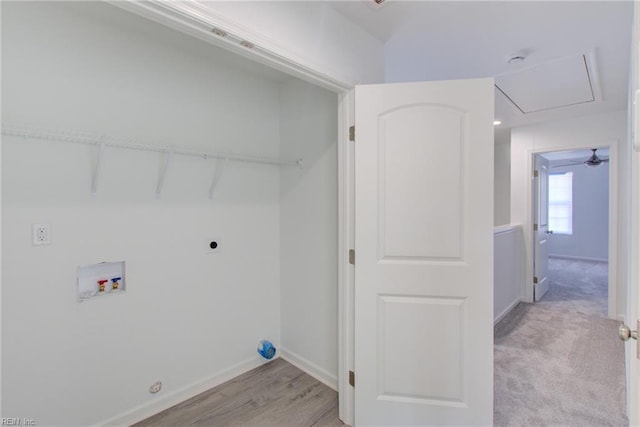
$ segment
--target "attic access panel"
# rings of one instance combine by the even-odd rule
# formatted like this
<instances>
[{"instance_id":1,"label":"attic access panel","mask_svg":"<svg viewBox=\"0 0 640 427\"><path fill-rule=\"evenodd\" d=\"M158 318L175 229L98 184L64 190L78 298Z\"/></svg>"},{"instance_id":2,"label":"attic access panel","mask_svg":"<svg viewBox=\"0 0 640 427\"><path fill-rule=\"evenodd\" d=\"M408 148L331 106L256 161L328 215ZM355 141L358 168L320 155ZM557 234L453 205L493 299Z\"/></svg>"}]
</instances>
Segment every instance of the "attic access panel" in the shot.
<instances>
[{"instance_id":1,"label":"attic access panel","mask_svg":"<svg viewBox=\"0 0 640 427\"><path fill-rule=\"evenodd\" d=\"M597 97L594 89L596 85L593 70L589 66L591 62L588 54L579 54L541 64L512 73L496 77L495 86L513 105L524 114L539 112L568 106L596 101Z\"/></svg>"}]
</instances>

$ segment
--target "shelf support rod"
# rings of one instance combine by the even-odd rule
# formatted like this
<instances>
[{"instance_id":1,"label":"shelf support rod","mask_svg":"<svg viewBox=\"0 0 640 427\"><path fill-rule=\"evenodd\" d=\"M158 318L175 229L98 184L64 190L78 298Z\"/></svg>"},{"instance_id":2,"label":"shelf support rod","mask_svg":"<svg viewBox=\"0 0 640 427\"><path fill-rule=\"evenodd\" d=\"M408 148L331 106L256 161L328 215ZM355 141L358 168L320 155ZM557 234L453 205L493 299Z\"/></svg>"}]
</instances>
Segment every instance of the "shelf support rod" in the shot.
<instances>
[{"instance_id":1,"label":"shelf support rod","mask_svg":"<svg viewBox=\"0 0 640 427\"><path fill-rule=\"evenodd\" d=\"M104 138L101 138L98 144L98 150L95 169L94 170L94 174L92 179L91 192L91 197L95 199L97 192L100 174L101 172L103 160L103 155L105 144Z\"/></svg>"},{"instance_id":2,"label":"shelf support rod","mask_svg":"<svg viewBox=\"0 0 640 427\"><path fill-rule=\"evenodd\" d=\"M156 190L156 198L159 199L161 195L162 190L164 183L165 177L171 161L174 155L174 150L173 148L167 153L165 153L164 162L159 175Z\"/></svg>"},{"instance_id":3,"label":"shelf support rod","mask_svg":"<svg viewBox=\"0 0 640 427\"><path fill-rule=\"evenodd\" d=\"M222 158L217 160L216 165L214 176L209 191L209 198L212 199L216 188L221 178L226 167L227 163L229 159L227 158Z\"/></svg>"}]
</instances>

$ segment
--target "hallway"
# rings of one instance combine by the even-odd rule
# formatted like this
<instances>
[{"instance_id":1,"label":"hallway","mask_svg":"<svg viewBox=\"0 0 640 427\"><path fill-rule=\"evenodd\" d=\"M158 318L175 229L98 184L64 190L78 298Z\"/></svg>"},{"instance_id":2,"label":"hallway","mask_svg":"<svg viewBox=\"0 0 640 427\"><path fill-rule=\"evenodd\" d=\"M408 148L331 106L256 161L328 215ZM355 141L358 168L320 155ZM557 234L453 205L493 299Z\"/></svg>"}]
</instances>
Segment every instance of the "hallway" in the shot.
<instances>
[{"instance_id":1,"label":"hallway","mask_svg":"<svg viewBox=\"0 0 640 427\"><path fill-rule=\"evenodd\" d=\"M533 425L598 426L627 426L624 360L624 347L617 335L618 322L607 318L607 263L550 258L549 263L550 290L539 303L533 304L521 303L495 326L494 339L495 370L494 375L494 426Z\"/></svg>"}]
</instances>

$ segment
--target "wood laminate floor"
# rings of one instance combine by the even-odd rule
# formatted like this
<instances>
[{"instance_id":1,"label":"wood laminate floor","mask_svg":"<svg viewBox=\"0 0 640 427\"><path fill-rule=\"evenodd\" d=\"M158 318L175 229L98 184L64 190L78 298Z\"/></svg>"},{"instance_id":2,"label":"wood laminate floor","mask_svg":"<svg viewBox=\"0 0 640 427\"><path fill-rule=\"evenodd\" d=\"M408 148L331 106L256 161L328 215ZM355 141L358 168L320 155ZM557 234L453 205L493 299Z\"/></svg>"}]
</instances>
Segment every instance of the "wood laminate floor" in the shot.
<instances>
[{"instance_id":1,"label":"wood laminate floor","mask_svg":"<svg viewBox=\"0 0 640 427\"><path fill-rule=\"evenodd\" d=\"M256 426L327 427L344 426L338 418L338 398L336 392L282 359L277 359L261 366L138 423L133 427L170 426L241 426L245 427Z\"/></svg>"}]
</instances>

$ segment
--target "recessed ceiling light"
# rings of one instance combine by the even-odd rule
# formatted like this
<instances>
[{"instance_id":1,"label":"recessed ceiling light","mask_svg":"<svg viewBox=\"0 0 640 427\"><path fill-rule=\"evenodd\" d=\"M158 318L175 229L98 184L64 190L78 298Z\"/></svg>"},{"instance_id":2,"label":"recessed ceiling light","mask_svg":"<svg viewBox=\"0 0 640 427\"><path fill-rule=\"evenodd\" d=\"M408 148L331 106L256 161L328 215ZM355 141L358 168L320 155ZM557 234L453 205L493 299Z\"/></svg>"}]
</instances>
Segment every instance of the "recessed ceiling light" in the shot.
<instances>
[{"instance_id":1,"label":"recessed ceiling light","mask_svg":"<svg viewBox=\"0 0 640 427\"><path fill-rule=\"evenodd\" d=\"M502 124L503 123L499 120L494 120L493 123L494 126L497 126Z\"/></svg>"}]
</instances>

